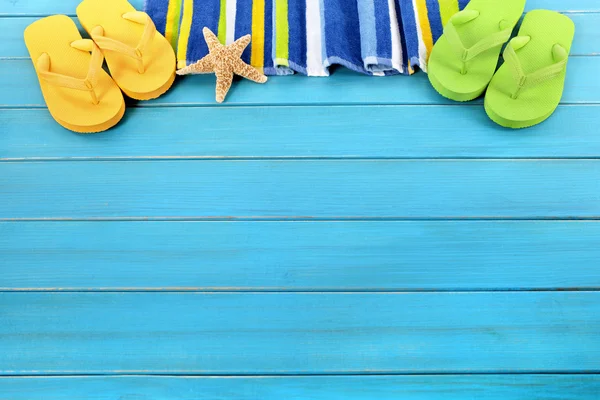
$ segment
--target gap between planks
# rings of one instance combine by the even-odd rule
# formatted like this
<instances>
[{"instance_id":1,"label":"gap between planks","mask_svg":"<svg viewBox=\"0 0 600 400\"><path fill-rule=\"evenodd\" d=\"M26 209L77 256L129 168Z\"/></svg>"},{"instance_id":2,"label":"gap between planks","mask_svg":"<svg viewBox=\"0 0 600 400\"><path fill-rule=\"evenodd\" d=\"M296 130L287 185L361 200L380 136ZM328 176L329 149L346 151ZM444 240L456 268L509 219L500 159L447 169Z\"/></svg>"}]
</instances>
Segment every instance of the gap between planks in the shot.
<instances>
[{"instance_id":1,"label":"gap between planks","mask_svg":"<svg viewBox=\"0 0 600 400\"><path fill-rule=\"evenodd\" d=\"M587 216L583 217L573 216L562 217L554 216L520 217L501 216L497 217L476 216L464 217L373 217L347 216L323 217L297 216L283 217L253 216L249 217L243 216L229 217L225 216L203 217L186 216L182 217L164 216L142 217L126 217L97 217L77 218L61 217L39 218L0 218L0 222L4 223L9 222L15 223L28 222L142 222L238 222L246 221L253 222L430 222L456 222L479 221L591 221L600 221L600 216Z\"/></svg>"},{"instance_id":2,"label":"gap between planks","mask_svg":"<svg viewBox=\"0 0 600 400\"><path fill-rule=\"evenodd\" d=\"M349 155L345 156L144 156L90 157L18 157L0 158L0 163L5 162L84 162L132 162L149 161L153 162L158 161L427 161L431 162L440 161L552 161L571 160L594 161L600 160L600 156L582 156L534 157L519 156L515 157L511 156L486 157L466 156L415 157L405 156L357 156Z\"/></svg>"},{"instance_id":3,"label":"gap between planks","mask_svg":"<svg viewBox=\"0 0 600 400\"><path fill-rule=\"evenodd\" d=\"M290 289L273 287L252 287L246 288L220 287L186 287L144 288L119 287L103 288L20 288L0 287L0 293L31 293L51 293L55 292L66 293L175 293L232 294L246 293L250 294L267 293L277 294L281 293L308 294L325 294L329 293L340 294L355 294L362 293L367 294L371 293L378 294L399 294L422 293L430 294L441 293L493 293L498 292L502 293L531 292L551 293L556 292L600 292L600 287L569 287L547 288L478 288L456 289L401 289L368 289L322 288L315 289L305 288Z\"/></svg>"},{"instance_id":4,"label":"gap between planks","mask_svg":"<svg viewBox=\"0 0 600 400\"><path fill-rule=\"evenodd\" d=\"M580 371L559 370L547 371L511 371L507 370L473 371L452 371L404 372L374 371L367 370L363 371L308 373L287 372L264 374L241 373L219 374L209 373L205 374L198 371L159 371L155 372L140 370L134 371L114 371L83 373L72 371L52 371L48 372L32 371L22 374L0 373L0 379L19 378L23 379L34 378L51 378L56 377L73 378L96 377L150 377L227 378L252 378L323 377L341 377L396 376L480 376L503 375L537 375L541 376L554 375L600 375L600 370Z\"/></svg>"}]
</instances>

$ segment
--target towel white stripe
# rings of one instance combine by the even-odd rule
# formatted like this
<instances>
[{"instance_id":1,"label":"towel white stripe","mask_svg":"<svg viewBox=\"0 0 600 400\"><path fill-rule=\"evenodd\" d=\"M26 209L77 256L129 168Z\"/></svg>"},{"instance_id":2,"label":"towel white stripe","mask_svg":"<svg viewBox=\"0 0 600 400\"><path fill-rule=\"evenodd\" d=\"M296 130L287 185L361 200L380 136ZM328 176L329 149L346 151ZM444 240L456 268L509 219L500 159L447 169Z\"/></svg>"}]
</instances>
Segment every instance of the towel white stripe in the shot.
<instances>
[{"instance_id":1,"label":"towel white stripe","mask_svg":"<svg viewBox=\"0 0 600 400\"><path fill-rule=\"evenodd\" d=\"M236 4L237 0L226 0L226 44L232 44L235 40L235 36L236 14Z\"/></svg>"},{"instance_id":2,"label":"towel white stripe","mask_svg":"<svg viewBox=\"0 0 600 400\"><path fill-rule=\"evenodd\" d=\"M419 10L416 3L416 0L412 0L413 7L415 18L415 22L417 29L418 36L419 58L419 64L422 69L427 73L426 69L427 51L423 38L423 33L419 18Z\"/></svg>"},{"instance_id":3,"label":"towel white stripe","mask_svg":"<svg viewBox=\"0 0 600 400\"><path fill-rule=\"evenodd\" d=\"M391 30L391 34L392 66L397 70L402 73L404 72L402 64L402 60L403 56L402 51L400 36L398 20L399 16L398 10L396 10L395 1L393 0L388 0L389 11Z\"/></svg>"},{"instance_id":4,"label":"towel white stripe","mask_svg":"<svg viewBox=\"0 0 600 400\"><path fill-rule=\"evenodd\" d=\"M320 0L306 0L306 19L307 53L307 75L312 76L328 76L327 72L323 66L322 27L320 4Z\"/></svg>"}]
</instances>

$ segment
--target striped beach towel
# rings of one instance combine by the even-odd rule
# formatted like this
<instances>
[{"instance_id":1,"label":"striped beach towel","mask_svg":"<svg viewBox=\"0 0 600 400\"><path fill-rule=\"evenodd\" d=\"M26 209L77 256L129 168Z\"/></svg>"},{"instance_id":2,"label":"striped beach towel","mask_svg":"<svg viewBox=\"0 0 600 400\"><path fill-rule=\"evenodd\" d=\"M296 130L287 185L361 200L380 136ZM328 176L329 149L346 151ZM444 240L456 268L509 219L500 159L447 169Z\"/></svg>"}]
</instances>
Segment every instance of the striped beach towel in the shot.
<instances>
[{"instance_id":1,"label":"striped beach towel","mask_svg":"<svg viewBox=\"0 0 600 400\"><path fill-rule=\"evenodd\" d=\"M202 29L207 27L217 34L222 43L227 44L246 34L252 34L252 42L242 56L244 60L268 75L285 75L297 72L313 76L327 76L331 65L342 65L355 71L371 75L412 74L417 67L426 71L428 57L435 41L441 36L445 24L453 14L466 6L469 0L146 0L145 9L159 29L177 50L178 68L182 68L205 56L208 50L203 38Z\"/></svg>"}]
</instances>

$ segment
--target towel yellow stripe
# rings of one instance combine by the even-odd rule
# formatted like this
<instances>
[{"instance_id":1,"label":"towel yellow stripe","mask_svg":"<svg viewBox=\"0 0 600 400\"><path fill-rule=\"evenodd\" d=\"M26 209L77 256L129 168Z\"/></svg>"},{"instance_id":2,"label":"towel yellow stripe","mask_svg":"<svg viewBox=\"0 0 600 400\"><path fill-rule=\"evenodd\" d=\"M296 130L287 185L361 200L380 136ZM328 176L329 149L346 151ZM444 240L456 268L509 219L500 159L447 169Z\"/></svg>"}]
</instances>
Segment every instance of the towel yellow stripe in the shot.
<instances>
[{"instance_id":1,"label":"towel yellow stripe","mask_svg":"<svg viewBox=\"0 0 600 400\"><path fill-rule=\"evenodd\" d=\"M433 45L433 39L430 25L429 20L427 7L426 0L416 0L417 10L416 10L422 34L422 38L426 49L427 55L429 55L432 49Z\"/></svg>"},{"instance_id":2,"label":"towel yellow stripe","mask_svg":"<svg viewBox=\"0 0 600 400\"><path fill-rule=\"evenodd\" d=\"M177 50L177 67L182 68L186 67L187 59L187 50L190 33L192 24L193 14L193 0L184 0L184 7L179 39Z\"/></svg>"},{"instance_id":3,"label":"towel yellow stripe","mask_svg":"<svg viewBox=\"0 0 600 400\"><path fill-rule=\"evenodd\" d=\"M182 0L169 0L168 8L167 13L165 31L165 37L171 44L174 49L177 47L178 33L179 29L179 25L181 14L181 8Z\"/></svg>"},{"instance_id":4,"label":"towel yellow stripe","mask_svg":"<svg viewBox=\"0 0 600 400\"><path fill-rule=\"evenodd\" d=\"M252 29L251 60L250 64L257 68L262 69L264 65L264 39L265 34L264 29L265 7L265 0L254 0L252 7Z\"/></svg>"},{"instance_id":5,"label":"towel yellow stripe","mask_svg":"<svg viewBox=\"0 0 600 400\"><path fill-rule=\"evenodd\" d=\"M226 0L220 0L220 13L218 25L218 34L217 34L219 41L223 44L227 43L226 42L226 23L227 25L226 18Z\"/></svg>"},{"instance_id":6,"label":"towel yellow stripe","mask_svg":"<svg viewBox=\"0 0 600 400\"><path fill-rule=\"evenodd\" d=\"M453 15L459 11L459 7L458 0L438 0L439 2L440 13L443 26L447 25L446 24Z\"/></svg>"},{"instance_id":7,"label":"towel yellow stripe","mask_svg":"<svg viewBox=\"0 0 600 400\"><path fill-rule=\"evenodd\" d=\"M276 18L276 63L280 65L289 66L288 57L289 59L289 36L288 13L288 0L276 0L275 6Z\"/></svg>"}]
</instances>

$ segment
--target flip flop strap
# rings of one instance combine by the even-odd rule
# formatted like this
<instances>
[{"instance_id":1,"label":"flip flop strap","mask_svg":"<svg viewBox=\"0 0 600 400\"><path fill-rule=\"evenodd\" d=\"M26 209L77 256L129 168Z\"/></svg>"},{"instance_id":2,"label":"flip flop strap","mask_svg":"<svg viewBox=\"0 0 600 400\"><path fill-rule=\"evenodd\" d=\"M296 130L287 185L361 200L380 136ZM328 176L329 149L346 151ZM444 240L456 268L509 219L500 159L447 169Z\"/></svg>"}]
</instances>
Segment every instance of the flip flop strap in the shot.
<instances>
[{"instance_id":1,"label":"flip flop strap","mask_svg":"<svg viewBox=\"0 0 600 400\"><path fill-rule=\"evenodd\" d=\"M143 61L144 51L149 42L152 40L156 32L156 27L152 20L146 13L138 11L126 13L121 18L140 24L144 24L144 31L136 47L132 47L120 41L104 36L104 29L99 26L92 30L91 35L96 44L103 50L112 51L120 53L135 59L138 64L138 72L143 74L145 69Z\"/></svg>"},{"instance_id":2,"label":"flip flop strap","mask_svg":"<svg viewBox=\"0 0 600 400\"><path fill-rule=\"evenodd\" d=\"M51 61L50 57L47 53L43 53L36 61L36 70L41 79L45 82L52 85L77 90L90 92L91 98L94 105L99 103L95 90L97 83L97 73L101 70L104 58L98 46L92 40L86 39L82 39L71 43L71 46L83 51L91 51L91 59L86 77L83 79L53 72L50 71L51 65Z\"/></svg>"},{"instance_id":3,"label":"flip flop strap","mask_svg":"<svg viewBox=\"0 0 600 400\"><path fill-rule=\"evenodd\" d=\"M568 59L565 58L546 67L537 70L529 74L526 74L511 40L506 47L503 54L504 61L510 66L516 85L516 89L511 95L512 99L516 99L521 91L551 79L561 74L564 70L567 64Z\"/></svg>"},{"instance_id":4,"label":"flip flop strap","mask_svg":"<svg viewBox=\"0 0 600 400\"><path fill-rule=\"evenodd\" d=\"M462 62L461 74L467 73L466 67L466 63L486 51L493 48L501 45L505 43L509 40L513 30L512 26L485 37L475 44L468 48L464 44L456 27L456 23L461 25L477 18L480 12L472 10L464 10L454 15L444 28L444 34L456 55ZM499 24L501 27L502 20Z\"/></svg>"}]
</instances>

